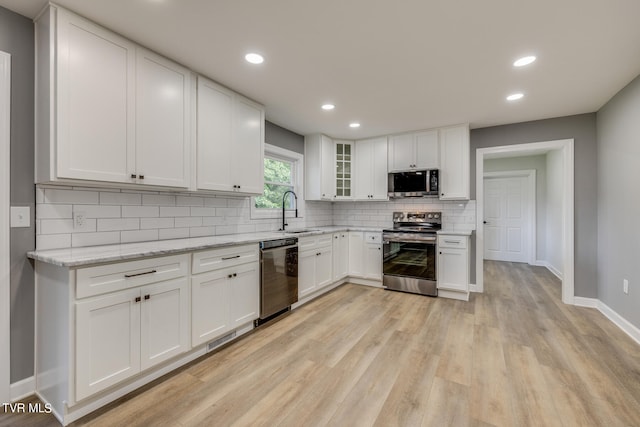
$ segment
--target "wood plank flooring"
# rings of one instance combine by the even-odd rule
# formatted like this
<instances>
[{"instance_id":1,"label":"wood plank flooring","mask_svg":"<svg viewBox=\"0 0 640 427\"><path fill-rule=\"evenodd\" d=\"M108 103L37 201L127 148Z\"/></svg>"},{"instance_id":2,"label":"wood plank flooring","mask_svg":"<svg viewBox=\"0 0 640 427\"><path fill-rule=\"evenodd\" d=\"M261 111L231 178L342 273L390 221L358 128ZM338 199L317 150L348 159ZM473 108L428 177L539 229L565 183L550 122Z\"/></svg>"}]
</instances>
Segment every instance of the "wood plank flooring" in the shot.
<instances>
[{"instance_id":1,"label":"wood plank flooring","mask_svg":"<svg viewBox=\"0 0 640 427\"><path fill-rule=\"evenodd\" d=\"M246 337L73 424L79 426L410 426L640 426L640 347L596 310L562 305L560 283L547 269L522 264L487 261L485 265L485 294L473 294L468 302L426 297L349 284L339 288ZM49 426L58 424L51 416L0 415L0 426L15 425Z\"/></svg>"}]
</instances>

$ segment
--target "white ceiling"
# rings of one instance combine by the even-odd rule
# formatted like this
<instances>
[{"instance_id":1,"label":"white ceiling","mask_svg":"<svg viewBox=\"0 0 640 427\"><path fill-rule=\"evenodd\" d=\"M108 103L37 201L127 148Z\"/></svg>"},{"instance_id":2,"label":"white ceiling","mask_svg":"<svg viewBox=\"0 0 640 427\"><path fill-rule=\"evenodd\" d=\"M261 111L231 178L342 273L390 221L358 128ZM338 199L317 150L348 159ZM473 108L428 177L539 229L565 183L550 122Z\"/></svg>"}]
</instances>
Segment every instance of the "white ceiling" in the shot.
<instances>
[{"instance_id":1,"label":"white ceiling","mask_svg":"<svg viewBox=\"0 0 640 427\"><path fill-rule=\"evenodd\" d=\"M640 0L398 0L228 0L58 0L60 4L181 63L265 105L268 120L301 134L323 132L333 137L352 139L467 122L474 128L596 111L640 72ZM33 18L46 2L42 0L0 0L0 5ZM520 70L512 67L513 60L530 53L538 56L537 62ZM242 57L251 50L266 56L262 66L249 65ZM525 99L508 103L504 96L516 91L525 92ZM336 104L335 111L323 112L319 106L327 101ZM347 125L358 120L363 126L354 130Z\"/></svg>"}]
</instances>

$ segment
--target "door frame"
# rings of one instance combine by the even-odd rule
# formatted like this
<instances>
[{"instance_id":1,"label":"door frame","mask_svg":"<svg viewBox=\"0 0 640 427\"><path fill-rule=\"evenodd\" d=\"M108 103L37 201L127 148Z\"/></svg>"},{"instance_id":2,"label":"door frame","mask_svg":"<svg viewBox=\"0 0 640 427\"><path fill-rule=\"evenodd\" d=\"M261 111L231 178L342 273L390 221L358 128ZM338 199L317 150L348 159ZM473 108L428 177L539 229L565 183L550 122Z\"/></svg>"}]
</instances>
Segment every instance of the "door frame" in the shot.
<instances>
[{"instance_id":1,"label":"door frame","mask_svg":"<svg viewBox=\"0 0 640 427\"><path fill-rule=\"evenodd\" d=\"M7 53L0 51L0 160L0 218L0 402L11 402L10 381L10 245L9 241L10 237L10 122L11 56Z\"/></svg>"},{"instance_id":2,"label":"door frame","mask_svg":"<svg viewBox=\"0 0 640 427\"><path fill-rule=\"evenodd\" d=\"M561 150L563 162L563 176L562 191L564 200L562 218L563 229L562 236L563 269L562 288L562 301L566 304L574 304L574 203L574 139L566 139L529 143L476 149L476 202L477 206L476 241L476 288L478 292L483 292L484 275L484 231L482 226L484 218L484 164L485 156L496 155L514 157L525 155L542 154L555 150Z\"/></svg>"},{"instance_id":3,"label":"door frame","mask_svg":"<svg viewBox=\"0 0 640 427\"><path fill-rule=\"evenodd\" d=\"M537 228L536 224L537 218L536 212L537 208L536 191L536 169L520 170L492 172L485 172L483 175L483 191L484 189L484 179L499 178L508 178L527 177L527 186L528 196L526 201L529 220L527 225L528 241L528 252L527 263L533 265L537 265L536 261L537 243L536 232L537 234Z\"/></svg>"}]
</instances>

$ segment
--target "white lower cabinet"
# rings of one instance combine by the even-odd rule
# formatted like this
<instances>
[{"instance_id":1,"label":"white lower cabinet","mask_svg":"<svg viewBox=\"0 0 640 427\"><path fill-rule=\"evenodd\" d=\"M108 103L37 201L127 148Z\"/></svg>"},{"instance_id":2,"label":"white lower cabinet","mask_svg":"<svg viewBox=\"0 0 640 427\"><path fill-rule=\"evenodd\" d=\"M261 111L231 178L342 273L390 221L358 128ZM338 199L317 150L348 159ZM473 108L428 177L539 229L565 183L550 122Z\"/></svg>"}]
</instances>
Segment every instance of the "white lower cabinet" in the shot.
<instances>
[{"instance_id":1,"label":"white lower cabinet","mask_svg":"<svg viewBox=\"0 0 640 427\"><path fill-rule=\"evenodd\" d=\"M188 278L181 278L80 300L75 303L76 313L75 333L76 339L76 370L75 374L76 400L80 400L184 352L189 349L189 311Z\"/></svg>"},{"instance_id":2,"label":"white lower cabinet","mask_svg":"<svg viewBox=\"0 0 640 427\"><path fill-rule=\"evenodd\" d=\"M453 235L438 235L438 260L437 265L438 289L461 292L466 294L469 290L469 257L468 244L469 236Z\"/></svg>"},{"instance_id":3,"label":"white lower cabinet","mask_svg":"<svg viewBox=\"0 0 640 427\"><path fill-rule=\"evenodd\" d=\"M349 276L374 280L382 280L382 248L381 233L377 232L364 232L354 231L349 233Z\"/></svg>"},{"instance_id":4,"label":"white lower cabinet","mask_svg":"<svg viewBox=\"0 0 640 427\"><path fill-rule=\"evenodd\" d=\"M316 236L304 237L299 239L299 245L300 251L298 257L298 298L301 299L324 287L333 283L332 263L333 259L332 250L332 234Z\"/></svg>"},{"instance_id":5,"label":"white lower cabinet","mask_svg":"<svg viewBox=\"0 0 640 427\"><path fill-rule=\"evenodd\" d=\"M259 317L260 303L258 249L257 244L237 247L207 251L193 254L194 270L196 265L199 270L206 269L203 273L193 275L191 281L192 293L192 334L191 339L193 347L209 342ZM202 260L220 260L220 262L203 263ZM207 264L212 270L206 272Z\"/></svg>"},{"instance_id":6,"label":"white lower cabinet","mask_svg":"<svg viewBox=\"0 0 640 427\"><path fill-rule=\"evenodd\" d=\"M346 277L349 273L349 237L348 232L345 231L341 232L333 233L333 244L332 248L333 256L333 281L337 281Z\"/></svg>"}]
</instances>

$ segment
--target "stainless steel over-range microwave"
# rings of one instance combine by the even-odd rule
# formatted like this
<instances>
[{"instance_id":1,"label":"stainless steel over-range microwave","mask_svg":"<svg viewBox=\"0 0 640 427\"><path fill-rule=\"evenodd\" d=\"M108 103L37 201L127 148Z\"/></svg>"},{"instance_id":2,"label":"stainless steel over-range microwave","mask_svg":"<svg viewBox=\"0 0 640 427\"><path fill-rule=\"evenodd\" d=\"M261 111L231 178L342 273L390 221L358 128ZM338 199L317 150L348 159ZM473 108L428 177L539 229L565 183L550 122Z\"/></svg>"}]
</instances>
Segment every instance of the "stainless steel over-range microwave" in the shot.
<instances>
[{"instance_id":1,"label":"stainless steel over-range microwave","mask_svg":"<svg viewBox=\"0 0 640 427\"><path fill-rule=\"evenodd\" d=\"M439 186L439 171L436 169L422 170L388 173L388 196L391 198L416 197L438 196Z\"/></svg>"}]
</instances>

